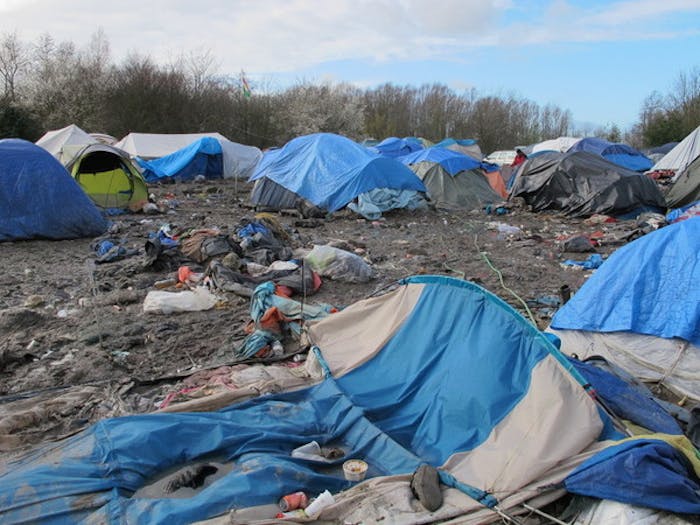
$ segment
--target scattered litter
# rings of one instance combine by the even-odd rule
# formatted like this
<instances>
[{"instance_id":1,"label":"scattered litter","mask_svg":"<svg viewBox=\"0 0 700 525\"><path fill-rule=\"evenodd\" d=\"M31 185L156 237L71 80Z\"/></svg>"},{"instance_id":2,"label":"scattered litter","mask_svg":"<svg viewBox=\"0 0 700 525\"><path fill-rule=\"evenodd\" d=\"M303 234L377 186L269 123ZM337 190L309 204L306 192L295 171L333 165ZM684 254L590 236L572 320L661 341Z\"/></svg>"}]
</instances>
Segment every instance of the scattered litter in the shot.
<instances>
[{"instance_id":1,"label":"scattered litter","mask_svg":"<svg viewBox=\"0 0 700 525\"><path fill-rule=\"evenodd\" d=\"M214 307L218 301L217 297L204 287L197 287L193 290L180 292L152 291L148 292L143 304L143 312L148 313L172 314L173 313L209 310Z\"/></svg>"},{"instance_id":2,"label":"scattered litter","mask_svg":"<svg viewBox=\"0 0 700 525\"><path fill-rule=\"evenodd\" d=\"M584 269L597 269L602 265L603 261L601 254L591 254L585 261L567 260L561 263L563 267L564 266L573 266L580 267Z\"/></svg>"},{"instance_id":3,"label":"scattered litter","mask_svg":"<svg viewBox=\"0 0 700 525\"><path fill-rule=\"evenodd\" d=\"M353 459L346 461L343 465L343 469L344 475L346 480L355 482L362 481L365 477L368 469L368 465L365 461L357 459Z\"/></svg>"}]
</instances>

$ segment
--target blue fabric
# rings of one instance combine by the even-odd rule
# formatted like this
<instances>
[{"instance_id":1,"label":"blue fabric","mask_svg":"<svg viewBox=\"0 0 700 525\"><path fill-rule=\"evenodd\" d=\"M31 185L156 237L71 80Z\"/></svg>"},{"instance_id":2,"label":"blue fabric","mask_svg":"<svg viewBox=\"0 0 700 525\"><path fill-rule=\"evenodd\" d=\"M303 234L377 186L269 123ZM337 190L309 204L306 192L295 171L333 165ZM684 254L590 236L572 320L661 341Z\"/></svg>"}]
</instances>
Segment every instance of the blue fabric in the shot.
<instances>
[{"instance_id":1,"label":"blue fabric","mask_svg":"<svg viewBox=\"0 0 700 525\"><path fill-rule=\"evenodd\" d=\"M421 181L410 169L393 159L380 156L347 138L327 133L319 133L296 138L286 144L283 148L266 152L250 180L266 177L322 209L332 212L341 209L359 195L376 188L404 189L425 192L426 188Z\"/></svg>"},{"instance_id":2,"label":"blue fabric","mask_svg":"<svg viewBox=\"0 0 700 525\"><path fill-rule=\"evenodd\" d=\"M689 341L695 345L700 345L700 281L700 266L697 255L700 250L700 217L695 217L652 232L616 250L565 305L554 316L551 324L552 328L605 332L626 331L668 338L678 337Z\"/></svg>"},{"instance_id":3,"label":"blue fabric","mask_svg":"<svg viewBox=\"0 0 700 525\"><path fill-rule=\"evenodd\" d=\"M684 456L666 441L649 439L634 439L606 448L582 464L565 479L564 485L569 492L601 499L607 499L679 513L700 515L700 482Z\"/></svg>"},{"instance_id":4,"label":"blue fabric","mask_svg":"<svg viewBox=\"0 0 700 525\"><path fill-rule=\"evenodd\" d=\"M653 162L647 157L637 150L628 145L620 143L613 143L606 140L594 137L587 137L576 142L568 151L585 151L597 154L618 165L625 167L634 171L648 171L653 166Z\"/></svg>"},{"instance_id":5,"label":"blue fabric","mask_svg":"<svg viewBox=\"0 0 700 525\"><path fill-rule=\"evenodd\" d=\"M399 161L406 165L416 164L420 162L427 162L440 164L444 168L446 172L453 176L462 171L471 170L482 167L485 165L469 156L459 152L440 147L435 146L430 148L424 149L398 158Z\"/></svg>"},{"instance_id":6,"label":"blue fabric","mask_svg":"<svg viewBox=\"0 0 700 525\"><path fill-rule=\"evenodd\" d=\"M143 170L143 178L148 182L154 182L164 178L171 178L183 181L193 180L198 175L203 175L209 179L218 179L223 177L223 154L220 142L212 137L204 137L181 149L161 158L149 161L137 159Z\"/></svg>"},{"instance_id":7,"label":"blue fabric","mask_svg":"<svg viewBox=\"0 0 700 525\"><path fill-rule=\"evenodd\" d=\"M601 254L591 254L587 259L583 261L579 261L568 259L562 262L563 265L570 266L579 266L585 269L597 269L603 264L603 260Z\"/></svg>"},{"instance_id":8,"label":"blue fabric","mask_svg":"<svg viewBox=\"0 0 700 525\"><path fill-rule=\"evenodd\" d=\"M406 155L424 148L418 139L412 138L403 139L395 137L389 137L368 149L373 152L386 157L394 158Z\"/></svg>"},{"instance_id":9,"label":"blue fabric","mask_svg":"<svg viewBox=\"0 0 700 525\"><path fill-rule=\"evenodd\" d=\"M311 441L344 448L348 457L364 458L370 466L368 477L412 472L423 461L438 465L455 452L476 449L529 391L532 370L545 356L554 355L582 386L584 380L546 338L501 299L471 283L439 276L421 276L405 281L426 284L413 311L376 357L341 377L304 390L266 396L213 413L156 414L108 419L61 443L50 445L9 465L0 476L0 521L34 520L49 523L72 522L82 520L139 523L190 523L236 508L275 502L281 494L302 490L314 495L326 489L335 492L352 486L342 477L342 457L330 467L290 457L291 450ZM138 489L171 468L198 461L233 462L233 470L188 499L155 499L129 498ZM469 487L454 479L457 488L472 493L485 504L496 503L481 487Z\"/></svg>"},{"instance_id":10,"label":"blue fabric","mask_svg":"<svg viewBox=\"0 0 700 525\"><path fill-rule=\"evenodd\" d=\"M700 205L700 201L695 201L685 206L671 210L666 214L666 218L669 223L672 223L678 220L685 212L694 207Z\"/></svg>"},{"instance_id":11,"label":"blue fabric","mask_svg":"<svg viewBox=\"0 0 700 525\"><path fill-rule=\"evenodd\" d=\"M397 190L382 188L377 188L361 194L357 198L357 203L353 202L348 205L348 208L369 220L376 220L380 218L384 212L394 209L406 209L410 210L423 209L427 208L427 202L423 193L412 190Z\"/></svg>"},{"instance_id":12,"label":"blue fabric","mask_svg":"<svg viewBox=\"0 0 700 525\"><path fill-rule=\"evenodd\" d=\"M98 236L106 231L109 224L91 200L61 164L44 149L27 141L16 139L0 139L0 241L7 241L38 238L57 239L67 239Z\"/></svg>"},{"instance_id":13,"label":"blue fabric","mask_svg":"<svg viewBox=\"0 0 700 525\"><path fill-rule=\"evenodd\" d=\"M462 139L446 138L434 145L434 147L445 148L455 145L465 146L469 146L477 144L477 141L474 139Z\"/></svg>"},{"instance_id":14,"label":"blue fabric","mask_svg":"<svg viewBox=\"0 0 700 525\"><path fill-rule=\"evenodd\" d=\"M615 414L621 418L639 425L652 432L659 432L667 434L682 435L682 430L674 417L661 407L654 399L653 395L641 384L636 386L628 383L610 372L596 365L596 361L583 362L573 358L568 359L578 371L591 385L596 393Z\"/></svg>"}]
</instances>

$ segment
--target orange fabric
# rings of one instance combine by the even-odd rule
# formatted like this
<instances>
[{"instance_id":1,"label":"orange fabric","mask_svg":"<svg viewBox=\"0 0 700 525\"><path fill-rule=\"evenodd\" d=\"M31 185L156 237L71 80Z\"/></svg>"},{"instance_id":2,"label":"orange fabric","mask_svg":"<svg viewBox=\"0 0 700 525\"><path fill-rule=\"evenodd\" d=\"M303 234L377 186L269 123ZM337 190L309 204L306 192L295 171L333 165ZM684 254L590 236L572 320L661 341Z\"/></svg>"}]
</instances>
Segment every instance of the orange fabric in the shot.
<instances>
[{"instance_id":1,"label":"orange fabric","mask_svg":"<svg viewBox=\"0 0 700 525\"><path fill-rule=\"evenodd\" d=\"M503 198L506 199L508 195L503 179L499 171L494 171L490 172L485 172L485 175L490 185L495 192Z\"/></svg>"}]
</instances>

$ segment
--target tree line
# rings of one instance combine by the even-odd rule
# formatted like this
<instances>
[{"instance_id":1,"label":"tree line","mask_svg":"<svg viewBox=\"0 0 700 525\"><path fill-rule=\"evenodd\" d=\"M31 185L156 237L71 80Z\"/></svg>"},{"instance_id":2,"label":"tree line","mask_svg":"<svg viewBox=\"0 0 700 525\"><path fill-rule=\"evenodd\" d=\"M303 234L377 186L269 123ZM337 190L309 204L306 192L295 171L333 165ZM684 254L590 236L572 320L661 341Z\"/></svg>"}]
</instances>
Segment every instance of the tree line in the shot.
<instances>
[{"instance_id":1,"label":"tree line","mask_svg":"<svg viewBox=\"0 0 700 525\"><path fill-rule=\"evenodd\" d=\"M296 136L317 132L334 132L354 139L417 136L436 142L446 137L477 138L484 152L524 145L559 136L593 134L617 141L624 138L615 124L586 132L575 129L571 112L550 104L543 106L513 94L481 95L474 89L459 93L438 82L417 87L388 83L364 90L347 83L316 83L304 80L280 90L265 81L254 84L252 97L242 89L240 77L219 74L215 58L207 51L185 54L163 66L144 54L132 53L119 63L112 62L108 39L99 29L83 49L70 42L57 42L47 33L33 42L22 42L15 33L0 35L0 137L19 137L34 141L45 132L74 123L87 131L106 133L120 138L130 132L167 133L218 131L234 141L263 148L282 145ZM653 94L645 103L639 123L626 138L638 144L654 145L680 139L699 123L698 71L683 77L673 97Z\"/></svg>"}]
</instances>

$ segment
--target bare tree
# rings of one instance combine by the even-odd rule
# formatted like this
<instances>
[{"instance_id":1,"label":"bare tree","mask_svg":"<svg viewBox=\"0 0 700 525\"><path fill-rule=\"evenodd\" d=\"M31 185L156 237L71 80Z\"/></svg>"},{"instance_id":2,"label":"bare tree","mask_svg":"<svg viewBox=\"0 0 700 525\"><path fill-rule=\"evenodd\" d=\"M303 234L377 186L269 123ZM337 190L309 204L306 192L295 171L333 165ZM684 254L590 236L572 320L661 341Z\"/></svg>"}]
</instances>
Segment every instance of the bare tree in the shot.
<instances>
[{"instance_id":1,"label":"bare tree","mask_svg":"<svg viewBox=\"0 0 700 525\"><path fill-rule=\"evenodd\" d=\"M0 76L3 82L3 98L11 102L15 102L18 98L17 87L18 78L22 74L29 63L28 54L26 48L20 41L16 32L0 36Z\"/></svg>"}]
</instances>

